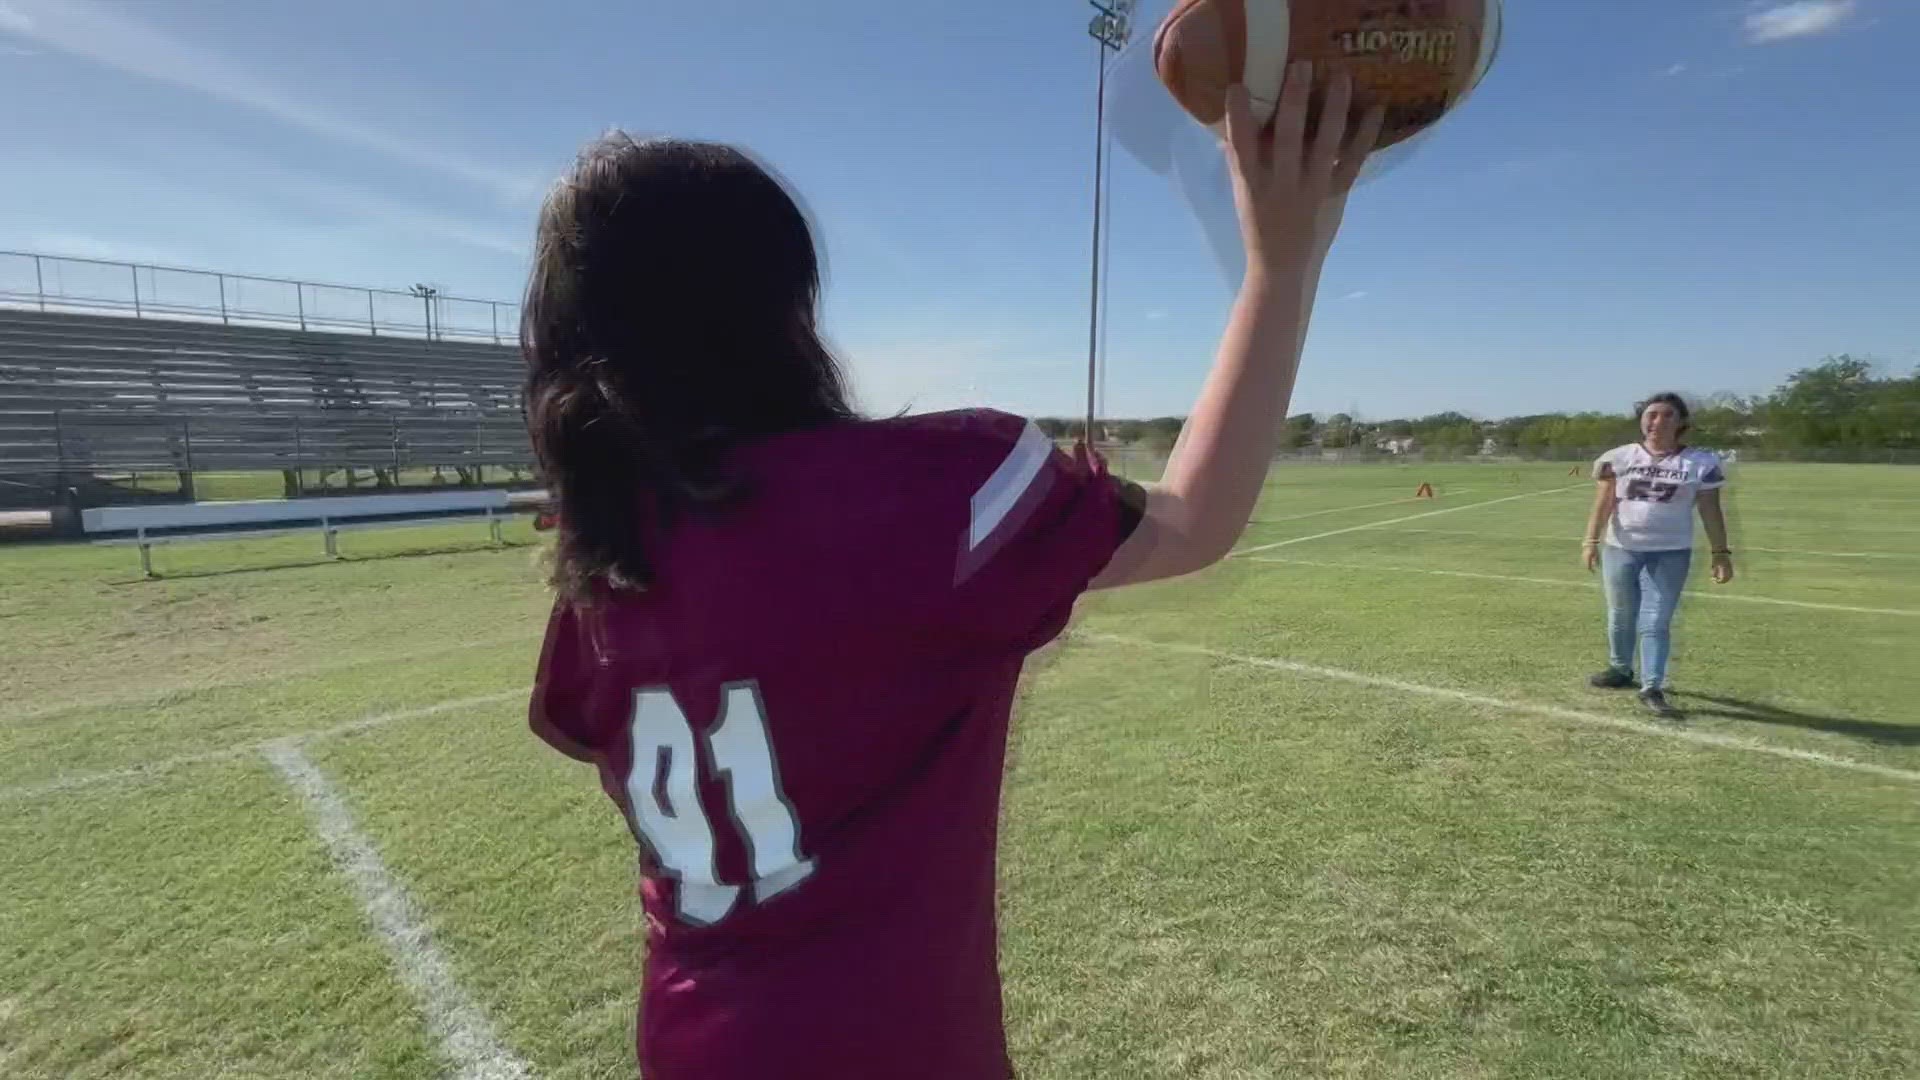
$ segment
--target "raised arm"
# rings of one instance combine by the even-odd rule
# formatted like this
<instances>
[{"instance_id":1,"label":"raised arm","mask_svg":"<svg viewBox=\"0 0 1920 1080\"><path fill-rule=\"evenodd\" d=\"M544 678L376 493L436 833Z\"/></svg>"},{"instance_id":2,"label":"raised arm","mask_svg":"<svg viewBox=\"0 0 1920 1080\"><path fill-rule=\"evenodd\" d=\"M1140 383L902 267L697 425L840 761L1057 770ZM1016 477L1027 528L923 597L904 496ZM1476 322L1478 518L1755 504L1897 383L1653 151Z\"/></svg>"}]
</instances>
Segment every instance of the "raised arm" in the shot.
<instances>
[{"instance_id":1,"label":"raised arm","mask_svg":"<svg viewBox=\"0 0 1920 1080\"><path fill-rule=\"evenodd\" d=\"M1228 155L1249 266L1214 362L1161 480L1148 486L1144 519L1092 586L1099 589L1194 573L1224 558L1242 533L1262 490L1293 392L1299 361L1325 259L1342 221L1346 202L1366 157L1378 140L1384 112L1376 104L1347 138L1353 88L1344 71L1330 81L1313 142L1305 141L1312 85L1311 64L1292 65L1271 128L1257 132L1244 88L1234 88L1228 98Z\"/></svg>"}]
</instances>

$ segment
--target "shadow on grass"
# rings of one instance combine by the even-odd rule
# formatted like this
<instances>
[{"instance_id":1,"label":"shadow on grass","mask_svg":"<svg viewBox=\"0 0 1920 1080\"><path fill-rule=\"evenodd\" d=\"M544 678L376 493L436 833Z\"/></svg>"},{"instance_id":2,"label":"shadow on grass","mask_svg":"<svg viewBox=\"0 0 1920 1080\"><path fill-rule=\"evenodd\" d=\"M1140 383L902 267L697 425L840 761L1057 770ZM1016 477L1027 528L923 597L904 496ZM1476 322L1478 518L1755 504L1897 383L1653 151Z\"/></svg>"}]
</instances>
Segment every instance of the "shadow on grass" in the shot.
<instances>
[{"instance_id":1,"label":"shadow on grass","mask_svg":"<svg viewBox=\"0 0 1920 1080\"><path fill-rule=\"evenodd\" d=\"M1668 694L1684 707L1688 716L1713 716L1742 721L1797 727L1846 735L1884 745L1920 745L1920 725L1904 725L1799 712L1767 704L1707 694L1672 691Z\"/></svg>"},{"instance_id":2,"label":"shadow on grass","mask_svg":"<svg viewBox=\"0 0 1920 1080\"><path fill-rule=\"evenodd\" d=\"M535 549L543 545L537 542L484 543L421 548L382 554L334 558L322 557L296 561L197 571L163 572L152 578L137 576L110 582L116 586L134 586L161 581L178 581L239 576L334 565L387 562L397 560L427 558L440 556Z\"/></svg>"}]
</instances>

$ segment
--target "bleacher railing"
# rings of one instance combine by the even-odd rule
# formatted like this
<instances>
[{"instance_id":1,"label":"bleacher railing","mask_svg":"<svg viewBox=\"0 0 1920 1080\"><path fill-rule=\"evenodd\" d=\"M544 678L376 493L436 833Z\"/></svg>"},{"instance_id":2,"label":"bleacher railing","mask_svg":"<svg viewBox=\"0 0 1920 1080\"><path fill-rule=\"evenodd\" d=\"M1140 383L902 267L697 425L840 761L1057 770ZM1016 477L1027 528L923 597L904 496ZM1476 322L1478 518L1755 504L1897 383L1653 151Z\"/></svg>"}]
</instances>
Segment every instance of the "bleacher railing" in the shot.
<instances>
[{"instance_id":1,"label":"bleacher railing","mask_svg":"<svg viewBox=\"0 0 1920 1080\"><path fill-rule=\"evenodd\" d=\"M519 304L448 296L429 288L398 291L34 253L0 250L0 307L46 311L108 313L141 318L157 318L454 341L510 343L518 339Z\"/></svg>"}]
</instances>

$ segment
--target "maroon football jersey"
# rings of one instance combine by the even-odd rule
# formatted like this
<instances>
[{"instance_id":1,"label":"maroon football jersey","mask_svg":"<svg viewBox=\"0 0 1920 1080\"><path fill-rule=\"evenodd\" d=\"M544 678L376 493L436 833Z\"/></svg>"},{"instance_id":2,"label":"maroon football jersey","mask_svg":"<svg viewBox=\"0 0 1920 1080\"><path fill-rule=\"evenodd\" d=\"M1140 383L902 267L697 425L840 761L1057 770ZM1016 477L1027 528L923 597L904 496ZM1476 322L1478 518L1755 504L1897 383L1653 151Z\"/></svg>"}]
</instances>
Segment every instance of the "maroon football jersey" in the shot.
<instances>
[{"instance_id":1,"label":"maroon football jersey","mask_svg":"<svg viewBox=\"0 0 1920 1080\"><path fill-rule=\"evenodd\" d=\"M1139 489L1113 479L1096 457L1063 452L1027 420L987 410L842 424L784 435L738 452L730 462L748 496L726 512L685 517L649 537L657 584L592 608L557 607L550 622L530 712L534 729L557 746L592 761L638 842L648 947L640 1002L639 1063L648 1080L913 1078L917 1080L1001 1080L1011 1074L1003 1035L995 918L997 814L1010 711L1024 658L1064 630L1074 604L1140 517Z\"/></svg>"}]
</instances>

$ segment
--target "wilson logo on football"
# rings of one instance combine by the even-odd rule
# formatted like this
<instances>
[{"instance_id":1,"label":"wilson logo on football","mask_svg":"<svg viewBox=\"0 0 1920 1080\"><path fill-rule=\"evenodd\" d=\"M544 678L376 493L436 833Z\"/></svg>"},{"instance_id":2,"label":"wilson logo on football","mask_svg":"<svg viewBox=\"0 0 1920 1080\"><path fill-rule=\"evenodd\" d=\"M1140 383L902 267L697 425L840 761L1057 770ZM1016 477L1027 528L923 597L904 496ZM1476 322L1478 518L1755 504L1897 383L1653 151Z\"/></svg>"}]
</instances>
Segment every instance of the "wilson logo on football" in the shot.
<instances>
[{"instance_id":1,"label":"wilson logo on football","mask_svg":"<svg viewBox=\"0 0 1920 1080\"><path fill-rule=\"evenodd\" d=\"M1345 31L1335 38L1345 56L1389 56L1402 62L1451 66L1458 53L1461 35L1457 29L1402 29L1390 30L1377 28L1371 30Z\"/></svg>"}]
</instances>

